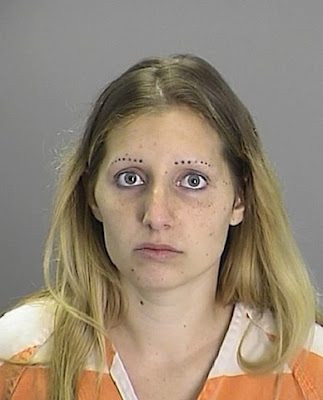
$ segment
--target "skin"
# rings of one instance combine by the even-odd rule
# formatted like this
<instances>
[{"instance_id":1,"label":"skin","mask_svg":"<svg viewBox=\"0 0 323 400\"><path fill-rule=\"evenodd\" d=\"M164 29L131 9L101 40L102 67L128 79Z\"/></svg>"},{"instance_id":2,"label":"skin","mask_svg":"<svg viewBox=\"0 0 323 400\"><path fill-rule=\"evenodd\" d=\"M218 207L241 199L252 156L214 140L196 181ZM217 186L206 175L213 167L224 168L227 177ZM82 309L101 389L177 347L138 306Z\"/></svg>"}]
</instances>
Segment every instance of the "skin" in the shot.
<instances>
[{"instance_id":1,"label":"skin","mask_svg":"<svg viewBox=\"0 0 323 400\"><path fill-rule=\"evenodd\" d=\"M94 216L103 223L106 247L112 261L118 268L125 293L129 300L128 311L124 319L111 333L113 342L123 360L141 399L192 398L197 394L219 349L232 315L232 307L218 304L214 301L220 260L225 244L229 227L239 224L243 220L244 205L236 195L228 167L222 156L222 147L219 137L212 127L195 113L183 106L158 113L142 115L121 129L112 132L107 139L106 152L90 202ZM169 244L181 252L163 260L154 260L139 253L134 249L142 242ZM160 378L161 389L155 393ZM138 372L138 359L142 368ZM192 380L192 375L196 376L196 381Z\"/></svg>"}]
</instances>

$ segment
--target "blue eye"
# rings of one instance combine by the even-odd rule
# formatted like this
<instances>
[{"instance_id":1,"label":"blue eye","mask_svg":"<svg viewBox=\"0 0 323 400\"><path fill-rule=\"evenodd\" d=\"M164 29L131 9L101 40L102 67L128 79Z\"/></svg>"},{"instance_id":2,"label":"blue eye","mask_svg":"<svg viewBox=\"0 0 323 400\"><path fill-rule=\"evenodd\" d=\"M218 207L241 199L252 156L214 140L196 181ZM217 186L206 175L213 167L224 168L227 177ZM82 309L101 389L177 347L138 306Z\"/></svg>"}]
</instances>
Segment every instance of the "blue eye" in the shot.
<instances>
[{"instance_id":1,"label":"blue eye","mask_svg":"<svg viewBox=\"0 0 323 400\"><path fill-rule=\"evenodd\" d=\"M183 186L189 189L198 190L202 189L207 186L207 180L201 175L197 173L189 173L183 178L177 182L176 181L176 186ZM140 186L144 184L144 182L138 174L134 172L130 171L125 171L127 172L122 172L118 174L115 178L115 180L119 186L124 187L131 187Z\"/></svg>"},{"instance_id":2,"label":"blue eye","mask_svg":"<svg viewBox=\"0 0 323 400\"><path fill-rule=\"evenodd\" d=\"M191 173L187 175L186 175L183 180L180 181L183 182L183 181L189 186L187 186L184 184L183 186L191 189L196 190L202 189L207 186L207 184L206 177L205 179L202 175L195 173ZM177 186L179 186L178 183Z\"/></svg>"},{"instance_id":3,"label":"blue eye","mask_svg":"<svg viewBox=\"0 0 323 400\"><path fill-rule=\"evenodd\" d=\"M116 183L117 181L118 185L126 187L137 186L141 185L144 183L138 174L134 172L125 172L118 174L116 178Z\"/></svg>"}]
</instances>

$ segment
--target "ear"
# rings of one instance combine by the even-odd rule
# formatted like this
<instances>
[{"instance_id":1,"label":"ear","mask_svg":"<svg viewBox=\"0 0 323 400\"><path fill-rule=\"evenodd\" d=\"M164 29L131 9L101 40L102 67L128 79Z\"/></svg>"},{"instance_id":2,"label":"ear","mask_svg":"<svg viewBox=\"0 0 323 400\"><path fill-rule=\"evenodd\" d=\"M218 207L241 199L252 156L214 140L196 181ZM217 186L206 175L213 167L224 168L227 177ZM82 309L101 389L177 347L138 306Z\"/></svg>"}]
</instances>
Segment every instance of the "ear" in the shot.
<instances>
[{"instance_id":1,"label":"ear","mask_svg":"<svg viewBox=\"0 0 323 400\"><path fill-rule=\"evenodd\" d=\"M99 222L103 222L102 216L99 208L95 201L94 197L93 196L93 200L89 200L88 203L89 207L90 207L92 212L94 216Z\"/></svg>"},{"instance_id":2,"label":"ear","mask_svg":"<svg viewBox=\"0 0 323 400\"><path fill-rule=\"evenodd\" d=\"M230 220L230 224L231 226L235 226L241 223L244 217L245 205L241 197L237 196L235 200L233 205L232 212Z\"/></svg>"},{"instance_id":3,"label":"ear","mask_svg":"<svg viewBox=\"0 0 323 400\"><path fill-rule=\"evenodd\" d=\"M99 208L97 204L95 199L95 195L94 191L95 187L89 183L89 180L87 174L83 174L82 179L82 183L83 185L87 203L91 210L95 218L100 222L102 222L102 216Z\"/></svg>"}]
</instances>

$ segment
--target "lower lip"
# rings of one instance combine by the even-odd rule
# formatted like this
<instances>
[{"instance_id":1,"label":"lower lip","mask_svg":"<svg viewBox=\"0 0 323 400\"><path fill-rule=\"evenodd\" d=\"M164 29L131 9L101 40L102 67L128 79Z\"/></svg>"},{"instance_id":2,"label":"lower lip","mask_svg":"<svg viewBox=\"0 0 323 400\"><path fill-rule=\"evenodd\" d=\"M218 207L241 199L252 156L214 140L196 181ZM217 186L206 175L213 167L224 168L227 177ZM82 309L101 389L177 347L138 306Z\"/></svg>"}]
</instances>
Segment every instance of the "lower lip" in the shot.
<instances>
[{"instance_id":1,"label":"lower lip","mask_svg":"<svg viewBox=\"0 0 323 400\"><path fill-rule=\"evenodd\" d=\"M147 248L143 248L145 249L140 249L136 250L138 253L147 258L153 259L156 260L165 260L173 257L179 254L179 252L172 251L168 250L155 250Z\"/></svg>"}]
</instances>

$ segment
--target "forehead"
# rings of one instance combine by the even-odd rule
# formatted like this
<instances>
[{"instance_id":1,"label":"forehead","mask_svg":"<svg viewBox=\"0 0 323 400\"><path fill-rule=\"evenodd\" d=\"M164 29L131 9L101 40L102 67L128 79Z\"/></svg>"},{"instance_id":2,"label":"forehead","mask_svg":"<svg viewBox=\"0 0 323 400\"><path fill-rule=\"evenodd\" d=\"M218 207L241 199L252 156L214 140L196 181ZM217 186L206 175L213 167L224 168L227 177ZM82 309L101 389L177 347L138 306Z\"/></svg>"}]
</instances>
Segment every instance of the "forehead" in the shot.
<instances>
[{"instance_id":1,"label":"forehead","mask_svg":"<svg viewBox=\"0 0 323 400\"><path fill-rule=\"evenodd\" d=\"M193 156L211 159L218 158L222 155L222 144L218 135L214 128L205 120L195 112L183 107L178 107L158 112L144 114L110 132L107 138L107 143L106 154L107 158L112 158L117 156L124 152L129 153L138 153L138 155L168 156L189 157Z\"/></svg>"}]
</instances>

